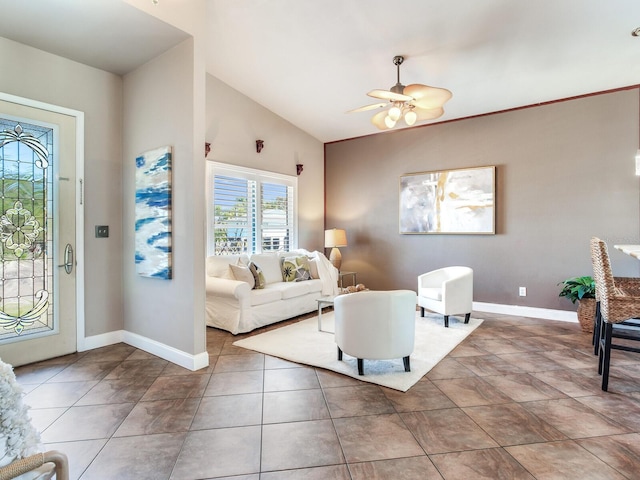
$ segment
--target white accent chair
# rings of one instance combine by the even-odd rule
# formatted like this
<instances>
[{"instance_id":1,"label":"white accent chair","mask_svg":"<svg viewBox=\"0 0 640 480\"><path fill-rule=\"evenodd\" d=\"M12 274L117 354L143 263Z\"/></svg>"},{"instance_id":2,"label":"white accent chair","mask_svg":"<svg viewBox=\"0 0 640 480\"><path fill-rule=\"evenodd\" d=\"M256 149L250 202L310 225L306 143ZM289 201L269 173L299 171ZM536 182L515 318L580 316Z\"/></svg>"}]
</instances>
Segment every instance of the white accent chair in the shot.
<instances>
[{"instance_id":1,"label":"white accent chair","mask_svg":"<svg viewBox=\"0 0 640 480\"><path fill-rule=\"evenodd\" d=\"M418 293L417 302L421 309L421 314L423 318L425 309L444 315L444 326L449 327L449 316L465 314L465 324L469 322L472 309L473 293L473 271L470 267L458 266L452 266L439 269L418 276Z\"/></svg>"},{"instance_id":2,"label":"white accent chair","mask_svg":"<svg viewBox=\"0 0 640 480\"><path fill-rule=\"evenodd\" d=\"M335 325L335 339L338 349L338 360L342 360L343 352L357 359L358 373L364 375L363 359L376 360L403 358L405 372L410 372L410 356L414 349L416 310L416 293L408 290L396 290L394 291L366 291L337 296L334 303Z\"/></svg>"}]
</instances>

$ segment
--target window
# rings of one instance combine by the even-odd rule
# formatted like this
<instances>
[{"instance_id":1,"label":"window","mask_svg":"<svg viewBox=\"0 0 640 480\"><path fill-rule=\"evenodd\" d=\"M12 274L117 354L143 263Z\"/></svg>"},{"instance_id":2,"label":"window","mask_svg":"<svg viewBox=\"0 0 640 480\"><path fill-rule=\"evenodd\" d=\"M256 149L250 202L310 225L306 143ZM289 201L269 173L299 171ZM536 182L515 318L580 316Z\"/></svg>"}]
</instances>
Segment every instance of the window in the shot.
<instances>
[{"instance_id":1,"label":"window","mask_svg":"<svg viewBox=\"0 0 640 480\"><path fill-rule=\"evenodd\" d=\"M271 251L286 251L297 248L297 217L296 213L297 177L212 162L208 162L208 218L207 233L208 255L266 252Z\"/></svg>"}]
</instances>

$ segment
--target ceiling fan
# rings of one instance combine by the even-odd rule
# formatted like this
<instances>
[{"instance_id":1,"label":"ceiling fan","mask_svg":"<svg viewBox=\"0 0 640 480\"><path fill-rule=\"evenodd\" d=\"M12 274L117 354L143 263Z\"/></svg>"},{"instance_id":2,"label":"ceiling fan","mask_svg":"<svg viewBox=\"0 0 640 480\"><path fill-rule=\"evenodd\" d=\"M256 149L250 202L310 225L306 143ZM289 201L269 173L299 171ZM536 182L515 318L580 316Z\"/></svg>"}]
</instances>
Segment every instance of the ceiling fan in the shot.
<instances>
[{"instance_id":1,"label":"ceiling fan","mask_svg":"<svg viewBox=\"0 0 640 480\"><path fill-rule=\"evenodd\" d=\"M373 124L381 130L390 129L396 126L397 122L401 117L408 126L414 125L418 121L423 121L438 118L444 114L443 105L452 97L452 93L447 89L418 84L412 84L405 86L400 83L400 66L404 60L404 56L395 56L392 61L397 68L397 83L388 90L375 89L367 93L368 96L382 100L386 100L386 102L368 105L346 112L351 113L385 108L373 116L371 120Z\"/></svg>"}]
</instances>

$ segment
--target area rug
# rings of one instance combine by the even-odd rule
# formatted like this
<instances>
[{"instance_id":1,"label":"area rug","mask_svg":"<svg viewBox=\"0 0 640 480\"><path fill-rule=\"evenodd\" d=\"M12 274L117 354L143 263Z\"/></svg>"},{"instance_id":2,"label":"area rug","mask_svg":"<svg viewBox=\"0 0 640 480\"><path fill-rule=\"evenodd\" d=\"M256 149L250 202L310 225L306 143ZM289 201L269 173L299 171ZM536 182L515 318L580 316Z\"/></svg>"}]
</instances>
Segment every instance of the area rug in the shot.
<instances>
[{"instance_id":1,"label":"area rug","mask_svg":"<svg viewBox=\"0 0 640 480\"><path fill-rule=\"evenodd\" d=\"M415 349L410 358L412 372L405 372L402 359L388 360L364 360L364 376L358 375L356 359L344 354L343 361L337 361L337 347L334 340L334 312L322 313L322 331L317 330L317 317L236 341L233 345L245 348L294 362L327 369L368 382L405 392L426 374L442 359L481 324L483 320L471 318L469 324L465 324L457 317L450 317L449 328L444 328L442 315L425 314L424 319L416 312L416 326Z\"/></svg>"}]
</instances>

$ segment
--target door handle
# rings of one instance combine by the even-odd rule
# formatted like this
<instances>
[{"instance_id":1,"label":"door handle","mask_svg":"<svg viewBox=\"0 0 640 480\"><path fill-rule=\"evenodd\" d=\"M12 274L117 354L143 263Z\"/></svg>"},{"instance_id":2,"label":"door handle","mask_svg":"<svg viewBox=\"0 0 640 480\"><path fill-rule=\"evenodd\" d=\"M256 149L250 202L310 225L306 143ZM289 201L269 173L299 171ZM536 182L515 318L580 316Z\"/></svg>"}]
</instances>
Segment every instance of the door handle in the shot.
<instances>
[{"instance_id":1,"label":"door handle","mask_svg":"<svg viewBox=\"0 0 640 480\"><path fill-rule=\"evenodd\" d=\"M74 257L73 249L71 245L67 244L65 248L64 255L64 264L57 266L60 267L64 267L67 274L71 273L73 269Z\"/></svg>"}]
</instances>

